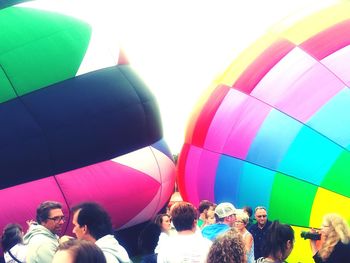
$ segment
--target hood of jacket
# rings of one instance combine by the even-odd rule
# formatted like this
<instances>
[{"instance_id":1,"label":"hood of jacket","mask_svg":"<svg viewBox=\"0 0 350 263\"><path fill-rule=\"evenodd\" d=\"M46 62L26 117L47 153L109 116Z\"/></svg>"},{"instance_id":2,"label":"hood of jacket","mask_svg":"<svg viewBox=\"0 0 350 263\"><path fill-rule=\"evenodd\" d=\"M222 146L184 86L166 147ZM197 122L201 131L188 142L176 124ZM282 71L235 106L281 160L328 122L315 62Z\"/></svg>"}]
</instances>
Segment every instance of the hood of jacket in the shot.
<instances>
[{"instance_id":1,"label":"hood of jacket","mask_svg":"<svg viewBox=\"0 0 350 263\"><path fill-rule=\"evenodd\" d=\"M131 262L127 252L118 242L113 235L107 235L97 240L95 243L103 252L107 260L107 263L114 262L123 262L127 263Z\"/></svg>"},{"instance_id":2,"label":"hood of jacket","mask_svg":"<svg viewBox=\"0 0 350 263\"><path fill-rule=\"evenodd\" d=\"M56 241L57 243L58 237L58 236L53 233L45 227L41 225L37 224L32 224L23 238L25 244L28 244L33 239L44 238L48 238Z\"/></svg>"}]
</instances>

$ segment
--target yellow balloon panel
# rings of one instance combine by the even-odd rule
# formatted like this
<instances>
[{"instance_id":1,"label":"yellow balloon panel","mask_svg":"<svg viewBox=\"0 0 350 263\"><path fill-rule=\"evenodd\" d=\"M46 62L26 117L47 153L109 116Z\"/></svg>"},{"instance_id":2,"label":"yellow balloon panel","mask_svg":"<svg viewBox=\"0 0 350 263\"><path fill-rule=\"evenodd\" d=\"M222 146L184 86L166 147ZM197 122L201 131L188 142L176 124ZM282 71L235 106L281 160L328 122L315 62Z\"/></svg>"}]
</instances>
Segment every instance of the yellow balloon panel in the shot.
<instances>
[{"instance_id":1,"label":"yellow balloon panel","mask_svg":"<svg viewBox=\"0 0 350 263\"><path fill-rule=\"evenodd\" d=\"M349 19L350 15L350 3L343 1L337 5L324 9L318 12L313 15L307 17L296 23L291 27L283 31L280 27L278 30L281 31L280 36L289 40L297 45L301 43L320 32L342 21ZM278 26L272 29L276 35L277 31ZM282 25L284 23L279 23Z\"/></svg>"},{"instance_id":2,"label":"yellow balloon panel","mask_svg":"<svg viewBox=\"0 0 350 263\"><path fill-rule=\"evenodd\" d=\"M305 240L300 236L302 231L309 231L309 229L308 228L304 228L293 226L295 237L295 241L293 250L289 257L288 256L287 262L292 263L314 263L312 256L312 253L310 248L310 244L309 240Z\"/></svg>"},{"instance_id":3,"label":"yellow balloon panel","mask_svg":"<svg viewBox=\"0 0 350 263\"><path fill-rule=\"evenodd\" d=\"M350 223L350 211L349 206L350 202L350 198L343 196L331 191L322 188L318 188L316 194L311 212L310 219L310 226L315 227L320 227L324 215L330 213L336 213L340 215L345 218Z\"/></svg>"},{"instance_id":4,"label":"yellow balloon panel","mask_svg":"<svg viewBox=\"0 0 350 263\"><path fill-rule=\"evenodd\" d=\"M232 86L239 77L256 58L265 50L278 40L275 36L271 34L267 34L258 40L238 56L234 61L223 74L222 77L217 79L218 83L224 84L230 86Z\"/></svg>"}]
</instances>

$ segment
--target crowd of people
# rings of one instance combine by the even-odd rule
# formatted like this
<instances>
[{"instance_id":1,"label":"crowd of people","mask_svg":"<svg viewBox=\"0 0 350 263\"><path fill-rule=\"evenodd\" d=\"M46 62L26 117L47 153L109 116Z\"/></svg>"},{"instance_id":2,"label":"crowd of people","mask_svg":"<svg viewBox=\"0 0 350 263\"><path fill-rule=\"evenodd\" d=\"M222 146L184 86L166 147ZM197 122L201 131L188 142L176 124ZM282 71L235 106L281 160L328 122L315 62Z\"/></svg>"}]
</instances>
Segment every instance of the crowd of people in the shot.
<instances>
[{"instance_id":1,"label":"crowd of people","mask_svg":"<svg viewBox=\"0 0 350 263\"><path fill-rule=\"evenodd\" d=\"M295 239L292 227L277 220L269 221L266 207L259 206L254 209L254 215L251 208L236 209L233 204L226 202L215 204L207 200L202 200L197 208L191 203L181 201L172 205L167 213L160 214L141 231L138 243L142 254L141 263L178 263L182 262L205 263L277 263L284 262L293 250ZM99 204L92 202L83 202L71 208L73 231L74 236L60 236L65 219L60 202L46 201L37 206L36 219L28 221L28 229L25 234L21 225L14 223L8 224L3 230L1 237L1 245L6 263L50 263L74 263L78 262L95 263L125 263L132 262L125 248L119 244L114 234L110 217L105 209ZM350 258L350 230L347 222L339 214L325 214L320 230L312 229L311 232L318 233L321 241L310 239L310 247L315 263L349 262Z\"/></svg>"},{"instance_id":2,"label":"crowd of people","mask_svg":"<svg viewBox=\"0 0 350 263\"><path fill-rule=\"evenodd\" d=\"M24 234L21 226L17 224L10 224L5 226L1 239L1 244L4 255L5 263L48 263L52 262L57 263L75 263L79 262L92 263L127 263L132 262L127 252L118 242L114 236L114 232L110 217L104 208L99 204L92 202L86 202L78 204L72 208L73 218L72 220L74 237L66 236L59 237L66 219L63 213L61 204L53 201L45 201L39 205L36 211L36 220L32 220L28 221L28 231Z\"/></svg>"},{"instance_id":3,"label":"crowd of people","mask_svg":"<svg viewBox=\"0 0 350 263\"><path fill-rule=\"evenodd\" d=\"M254 214L252 208L247 206L241 209L236 209L232 203L224 202L217 205L207 200L202 200L197 208L186 202L178 202L171 207L167 218L167 222L171 221L174 231L169 230L169 223L166 231L160 230L165 237L159 238L155 250L151 252L152 260L141 261L145 263L167 263L190 262L225 263L278 263L285 262L293 250L295 241L294 230L290 225L281 223L277 220L273 221L268 220L268 210L262 206L255 207ZM320 241L310 239L311 250L315 263L337 263L350 262L350 232L348 223L338 214L325 214L321 228L317 230L312 229L311 232L317 232L322 237ZM157 220L159 229L163 229L162 221Z\"/></svg>"}]
</instances>

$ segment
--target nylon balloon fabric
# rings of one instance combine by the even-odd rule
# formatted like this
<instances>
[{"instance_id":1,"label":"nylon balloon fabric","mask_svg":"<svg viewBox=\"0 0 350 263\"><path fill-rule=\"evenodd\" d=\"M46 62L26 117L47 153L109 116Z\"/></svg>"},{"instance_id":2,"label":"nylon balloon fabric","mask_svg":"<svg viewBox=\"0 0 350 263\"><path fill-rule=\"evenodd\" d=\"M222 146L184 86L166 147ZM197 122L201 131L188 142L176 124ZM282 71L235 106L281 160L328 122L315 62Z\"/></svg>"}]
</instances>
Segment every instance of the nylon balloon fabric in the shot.
<instances>
[{"instance_id":1,"label":"nylon balloon fabric","mask_svg":"<svg viewBox=\"0 0 350 263\"><path fill-rule=\"evenodd\" d=\"M101 203L111 215L115 228L124 228L150 219L164 206L172 194L175 178L175 165L171 154L164 140L157 101L146 85L128 62L122 50L110 38L115 32L109 31L101 33L93 20L83 18L79 10L55 1L32 1L0 9L0 90L0 188L1 208L0 226L15 221L24 225L26 220L35 218L36 207L45 200L55 200L63 203L65 214L69 217L71 206L83 201L95 201ZM67 229L72 228L67 224Z\"/></svg>"},{"instance_id":2,"label":"nylon balloon fabric","mask_svg":"<svg viewBox=\"0 0 350 263\"><path fill-rule=\"evenodd\" d=\"M299 239L300 231L312 226L318 228L321 224L322 216L329 212L338 212L350 221L350 181L348 175L350 171L350 90L350 67L348 62L350 58L350 6L348 1L334 3L300 18L292 24L277 24L236 59L202 98L193 114L187 130L186 137L179 159L178 178L180 192L185 199L196 204L203 198L217 202L230 201L237 207L249 206L254 207L261 205L267 207L270 219L278 219L283 222L293 225L296 232L297 241L289 262L313 262L308 242Z\"/></svg>"}]
</instances>

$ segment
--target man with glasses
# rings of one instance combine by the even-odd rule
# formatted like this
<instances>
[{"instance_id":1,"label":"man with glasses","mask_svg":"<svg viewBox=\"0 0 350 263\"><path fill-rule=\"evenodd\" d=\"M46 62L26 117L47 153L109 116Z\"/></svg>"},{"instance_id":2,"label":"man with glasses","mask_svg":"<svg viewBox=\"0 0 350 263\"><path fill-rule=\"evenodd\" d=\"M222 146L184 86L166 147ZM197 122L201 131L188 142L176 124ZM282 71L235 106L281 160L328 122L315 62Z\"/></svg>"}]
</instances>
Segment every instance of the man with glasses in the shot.
<instances>
[{"instance_id":1,"label":"man with glasses","mask_svg":"<svg viewBox=\"0 0 350 263\"><path fill-rule=\"evenodd\" d=\"M24 242L28 244L27 262L36 263L44 263L51 262L59 244L58 238L59 240L58 234L61 234L62 227L65 222L65 218L62 210L62 206L60 203L52 201L45 201L38 206L36 213L36 222L30 222L30 226L27 232L24 237Z\"/></svg>"},{"instance_id":2,"label":"man with glasses","mask_svg":"<svg viewBox=\"0 0 350 263\"><path fill-rule=\"evenodd\" d=\"M255 216L257 223L252 225L248 230L252 235L253 236L254 244L254 256L256 261L259 258L264 256L263 253L262 249L266 239L267 231L268 227L272 224L271 223L267 218L267 212L266 208L262 206L259 206L255 208Z\"/></svg>"}]
</instances>

